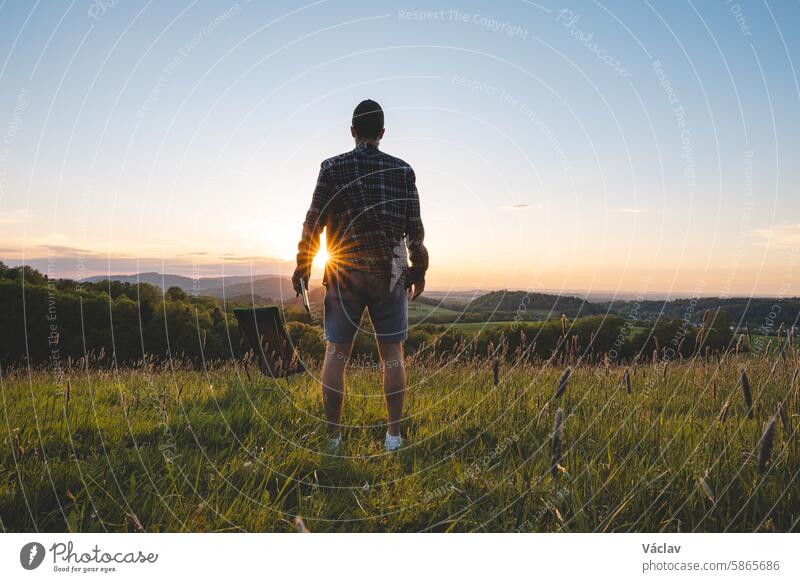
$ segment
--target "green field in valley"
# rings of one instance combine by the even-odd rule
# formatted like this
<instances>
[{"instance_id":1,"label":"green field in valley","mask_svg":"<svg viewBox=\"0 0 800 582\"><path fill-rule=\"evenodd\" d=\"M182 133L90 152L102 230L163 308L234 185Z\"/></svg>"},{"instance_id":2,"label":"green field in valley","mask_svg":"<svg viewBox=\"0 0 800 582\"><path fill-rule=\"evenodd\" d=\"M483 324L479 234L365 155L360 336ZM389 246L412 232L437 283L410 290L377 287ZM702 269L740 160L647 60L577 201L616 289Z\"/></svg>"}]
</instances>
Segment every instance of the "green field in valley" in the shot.
<instances>
[{"instance_id":1,"label":"green field in valley","mask_svg":"<svg viewBox=\"0 0 800 582\"><path fill-rule=\"evenodd\" d=\"M408 311L409 319L413 321L417 321L433 315L437 315L452 317L458 316L461 312L441 307L419 302L408 302Z\"/></svg>"}]
</instances>

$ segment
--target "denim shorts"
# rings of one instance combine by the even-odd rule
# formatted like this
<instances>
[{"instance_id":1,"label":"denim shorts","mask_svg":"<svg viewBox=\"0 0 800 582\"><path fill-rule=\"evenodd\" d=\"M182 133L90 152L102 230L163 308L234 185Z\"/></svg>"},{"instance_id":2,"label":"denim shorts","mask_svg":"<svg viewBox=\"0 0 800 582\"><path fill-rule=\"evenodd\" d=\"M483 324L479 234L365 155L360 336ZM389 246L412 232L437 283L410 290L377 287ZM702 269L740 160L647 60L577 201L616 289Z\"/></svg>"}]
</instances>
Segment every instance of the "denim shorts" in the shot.
<instances>
[{"instance_id":1,"label":"denim shorts","mask_svg":"<svg viewBox=\"0 0 800 582\"><path fill-rule=\"evenodd\" d=\"M408 321L408 301L403 276L389 291L386 277L368 272L351 270L347 271L340 269L336 276L327 281L324 303L324 328L326 340L335 343L351 343L359 329L364 309L368 309L376 339L384 343L395 343L403 341L407 338Z\"/></svg>"}]
</instances>

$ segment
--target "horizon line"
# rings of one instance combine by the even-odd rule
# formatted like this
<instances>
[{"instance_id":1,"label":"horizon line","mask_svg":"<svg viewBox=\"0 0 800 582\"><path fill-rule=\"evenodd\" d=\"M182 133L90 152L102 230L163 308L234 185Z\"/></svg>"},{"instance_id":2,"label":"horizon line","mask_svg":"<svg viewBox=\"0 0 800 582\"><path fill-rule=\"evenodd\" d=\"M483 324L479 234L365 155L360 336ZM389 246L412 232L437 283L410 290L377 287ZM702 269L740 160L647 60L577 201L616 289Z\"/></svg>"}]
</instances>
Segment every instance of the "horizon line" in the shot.
<instances>
[{"instance_id":1,"label":"horizon line","mask_svg":"<svg viewBox=\"0 0 800 582\"><path fill-rule=\"evenodd\" d=\"M641 290L613 290L607 289L591 290L543 288L537 289L463 286L457 287L444 287L430 286L425 291L436 293L483 294L492 292L525 293L535 293L582 298L593 295L612 296L625 296L626 300L630 300L634 296L642 297L643 301L652 300L650 296L662 296L671 300L702 298L737 299L772 299L781 300L798 298L798 296L788 296L777 294L764 294L752 295L717 292L704 293L700 294L686 291L676 291L654 290L642 294ZM99 277L136 277L145 274L152 274L163 277L170 276L177 276L192 279L190 276L173 273L163 273L155 271L144 271L137 273L128 273L91 275L82 279L72 279L81 282L88 282L89 279ZM262 273L263 274L240 275L231 274L227 275L196 277L198 281L204 280L249 277L251 281L269 278L277 278L291 280L290 276L278 274ZM312 281L316 279L321 281L321 277L312 277Z\"/></svg>"}]
</instances>

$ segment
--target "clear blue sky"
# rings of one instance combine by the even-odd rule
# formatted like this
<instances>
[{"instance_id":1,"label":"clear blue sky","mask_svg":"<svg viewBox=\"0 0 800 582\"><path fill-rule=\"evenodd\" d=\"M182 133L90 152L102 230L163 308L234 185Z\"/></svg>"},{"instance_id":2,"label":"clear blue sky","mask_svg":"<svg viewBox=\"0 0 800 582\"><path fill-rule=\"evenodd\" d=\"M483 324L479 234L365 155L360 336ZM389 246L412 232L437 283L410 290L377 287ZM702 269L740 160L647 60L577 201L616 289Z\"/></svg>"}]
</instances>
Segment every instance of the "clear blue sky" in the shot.
<instances>
[{"instance_id":1,"label":"clear blue sky","mask_svg":"<svg viewBox=\"0 0 800 582\"><path fill-rule=\"evenodd\" d=\"M800 294L795 265L800 255L800 113L799 2L458 2L162 2L0 1L0 260L14 265L24 261L62 276L144 270L211 274L288 271L321 159L353 147L348 128L353 106L365 97L380 101L386 112L385 150L410 162L416 169L431 256L430 286L441 288L513 288L785 294Z\"/></svg>"}]
</instances>

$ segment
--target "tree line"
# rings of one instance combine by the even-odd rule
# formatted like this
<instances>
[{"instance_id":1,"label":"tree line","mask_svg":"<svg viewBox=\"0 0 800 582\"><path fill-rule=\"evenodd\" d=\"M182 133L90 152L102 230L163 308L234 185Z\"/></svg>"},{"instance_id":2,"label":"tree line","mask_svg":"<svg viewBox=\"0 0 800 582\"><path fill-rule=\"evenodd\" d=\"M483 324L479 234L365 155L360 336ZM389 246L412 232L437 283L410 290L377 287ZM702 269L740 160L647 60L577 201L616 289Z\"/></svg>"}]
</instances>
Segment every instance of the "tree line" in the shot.
<instances>
[{"instance_id":1,"label":"tree line","mask_svg":"<svg viewBox=\"0 0 800 582\"><path fill-rule=\"evenodd\" d=\"M98 363L130 365L146 357L155 359L178 358L200 364L204 360L218 360L242 357L250 347L244 344L231 308L238 306L212 297L191 295L176 286L163 291L151 284L104 281L92 283L63 279L51 279L31 267L8 267L0 261L0 364L56 364L70 358L75 361L90 354ZM599 361L626 362L638 357L688 358L699 352L721 352L734 346L730 317L723 311L716 311L698 325L675 318L665 318L646 329L633 319L612 315L553 319L541 322L521 322L474 331L454 325L426 324L412 325L406 345L408 354L423 350L443 354L529 356L544 359L554 357L573 358L579 355ZM304 358L322 359L325 347L320 320L291 305L284 308L290 336ZM359 333L353 353L377 360L373 337L367 333Z\"/></svg>"}]
</instances>

